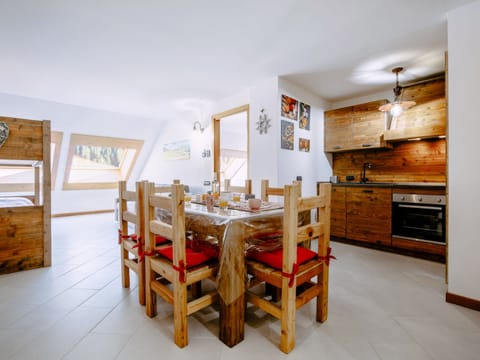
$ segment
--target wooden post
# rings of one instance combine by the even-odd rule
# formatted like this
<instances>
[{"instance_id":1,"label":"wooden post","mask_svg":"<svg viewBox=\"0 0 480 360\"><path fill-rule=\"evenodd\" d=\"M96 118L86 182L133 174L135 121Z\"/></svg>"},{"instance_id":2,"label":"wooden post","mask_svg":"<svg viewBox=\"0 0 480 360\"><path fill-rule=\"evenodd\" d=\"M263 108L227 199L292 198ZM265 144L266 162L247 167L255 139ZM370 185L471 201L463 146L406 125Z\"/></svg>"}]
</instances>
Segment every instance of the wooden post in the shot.
<instances>
[{"instance_id":1,"label":"wooden post","mask_svg":"<svg viewBox=\"0 0 480 360\"><path fill-rule=\"evenodd\" d=\"M319 236L318 241L318 247L320 256L327 256L330 243L330 220L331 212L330 214L331 196L331 183L319 183L317 191L318 195L325 197L325 207L317 210L317 221L324 223L324 231L323 236ZM329 274L329 266L323 261L323 270L317 281L321 286L322 290L317 299L317 304L316 317L317 321L323 322L327 320L328 314L328 296Z\"/></svg>"},{"instance_id":2,"label":"wooden post","mask_svg":"<svg viewBox=\"0 0 480 360\"><path fill-rule=\"evenodd\" d=\"M43 248L44 246L43 255L43 266L51 266L51 189L51 160L50 149L51 143L50 120L43 120L43 186L42 190L43 200Z\"/></svg>"}]
</instances>

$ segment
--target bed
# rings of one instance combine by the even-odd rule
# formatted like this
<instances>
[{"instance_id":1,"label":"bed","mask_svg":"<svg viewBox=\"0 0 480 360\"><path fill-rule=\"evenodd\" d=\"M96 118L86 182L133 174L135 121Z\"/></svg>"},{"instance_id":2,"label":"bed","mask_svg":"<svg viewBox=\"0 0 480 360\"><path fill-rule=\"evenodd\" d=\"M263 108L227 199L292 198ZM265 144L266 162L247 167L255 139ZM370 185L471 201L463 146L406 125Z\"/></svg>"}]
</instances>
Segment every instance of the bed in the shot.
<instances>
[{"instance_id":1,"label":"bed","mask_svg":"<svg viewBox=\"0 0 480 360\"><path fill-rule=\"evenodd\" d=\"M8 273L47 266L51 266L51 220L50 135L50 121L46 120L41 121L4 117L0 117L0 125L2 129L2 138L0 142L0 167L5 175L5 169L25 170L31 174L31 180L26 183L17 182L13 184L8 182L8 176L3 177L0 187L0 274ZM7 128L7 136L3 130Z\"/></svg>"}]
</instances>

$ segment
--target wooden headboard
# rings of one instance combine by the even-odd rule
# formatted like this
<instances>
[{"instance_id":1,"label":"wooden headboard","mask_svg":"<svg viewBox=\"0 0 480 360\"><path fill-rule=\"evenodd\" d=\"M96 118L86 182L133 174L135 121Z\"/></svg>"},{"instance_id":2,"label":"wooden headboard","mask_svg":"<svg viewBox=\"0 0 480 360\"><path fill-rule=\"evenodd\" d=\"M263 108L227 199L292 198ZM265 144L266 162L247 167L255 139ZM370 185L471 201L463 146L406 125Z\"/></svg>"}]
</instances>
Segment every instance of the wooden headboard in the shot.
<instances>
[{"instance_id":1,"label":"wooden headboard","mask_svg":"<svg viewBox=\"0 0 480 360\"><path fill-rule=\"evenodd\" d=\"M0 149L0 160L20 160L41 161L43 170L41 178L35 178L35 188L41 187L43 198L41 205L37 204L35 206L0 208L0 274L51 265L51 164L50 151L51 137L49 120L42 121L5 117L0 117L0 122L5 122L9 128L9 135L6 141Z\"/></svg>"}]
</instances>

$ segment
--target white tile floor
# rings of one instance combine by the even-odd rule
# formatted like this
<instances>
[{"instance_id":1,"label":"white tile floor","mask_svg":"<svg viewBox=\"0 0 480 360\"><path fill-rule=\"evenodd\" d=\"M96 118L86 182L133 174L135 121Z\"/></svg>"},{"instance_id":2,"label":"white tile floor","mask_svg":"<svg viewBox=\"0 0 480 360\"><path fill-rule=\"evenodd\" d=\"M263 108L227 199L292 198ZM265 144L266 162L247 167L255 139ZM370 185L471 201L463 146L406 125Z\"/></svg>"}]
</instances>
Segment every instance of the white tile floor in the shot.
<instances>
[{"instance_id":1,"label":"white tile floor","mask_svg":"<svg viewBox=\"0 0 480 360\"><path fill-rule=\"evenodd\" d=\"M117 224L113 222L111 214L53 219L53 267L0 276L0 359L133 359L138 360L150 358L201 359L277 359L287 357L278 350L279 322L252 307L248 308L245 341L230 349L218 340L218 314L213 308L189 318L190 345L183 349L176 348L172 339L172 317L169 305L160 306L158 316L152 320L144 315L144 308L138 305L136 289L122 289L120 282L119 250L116 241ZM330 267L330 305L328 322L321 324L314 322L313 302L297 312L297 346L288 358L349 359L476 359L480 359L480 313L445 302L444 265L432 262L333 242L333 252L338 258Z\"/></svg>"}]
</instances>

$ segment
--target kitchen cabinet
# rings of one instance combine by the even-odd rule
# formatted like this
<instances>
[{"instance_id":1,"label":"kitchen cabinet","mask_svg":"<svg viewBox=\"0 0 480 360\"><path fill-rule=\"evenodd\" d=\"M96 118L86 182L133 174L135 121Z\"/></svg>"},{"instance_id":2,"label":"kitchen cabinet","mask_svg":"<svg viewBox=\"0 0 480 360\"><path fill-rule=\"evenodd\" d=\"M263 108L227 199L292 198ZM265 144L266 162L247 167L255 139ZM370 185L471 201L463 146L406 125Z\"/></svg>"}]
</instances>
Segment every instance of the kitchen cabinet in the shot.
<instances>
[{"instance_id":1,"label":"kitchen cabinet","mask_svg":"<svg viewBox=\"0 0 480 360\"><path fill-rule=\"evenodd\" d=\"M446 135L447 107L445 93L445 79L435 80L404 88L402 96L404 100L415 101L416 105L406 111L398 117L393 119L391 125L390 129L385 131L384 137L386 141L401 141L414 138L430 138Z\"/></svg>"},{"instance_id":2,"label":"kitchen cabinet","mask_svg":"<svg viewBox=\"0 0 480 360\"><path fill-rule=\"evenodd\" d=\"M353 136L353 107L348 107L327 111L325 113L325 124L324 128L325 150L327 152L344 151L352 148Z\"/></svg>"},{"instance_id":3,"label":"kitchen cabinet","mask_svg":"<svg viewBox=\"0 0 480 360\"><path fill-rule=\"evenodd\" d=\"M332 186L331 201L331 227L330 231L332 236L343 238L347 237L346 236L346 187L342 186Z\"/></svg>"},{"instance_id":4,"label":"kitchen cabinet","mask_svg":"<svg viewBox=\"0 0 480 360\"><path fill-rule=\"evenodd\" d=\"M333 240L345 241L370 246L375 246L397 252L443 261L446 253L446 245L419 241L392 236L392 193L436 195L445 195L445 190L440 186L425 187L405 186L400 185L382 186L353 184L333 184L331 198L331 235Z\"/></svg>"},{"instance_id":5,"label":"kitchen cabinet","mask_svg":"<svg viewBox=\"0 0 480 360\"><path fill-rule=\"evenodd\" d=\"M388 146L384 140L383 135L385 127L386 114L378 111L379 106L386 103L385 99L328 111L325 112L325 128L325 152L334 152L360 149L379 148Z\"/></svg>"},{"instance_id":6,"label":"kitchen cabinet","mask_svg":"<svg viewBox=\"0 0 480 360\"><path fill-rule=\"evenodd\" d=\"M346 192L346 238L359 241L384 245L391 245L391 239L392 189L375 187L360 186L358 187L347 187Z\"/></svg>"}]
</instances>

